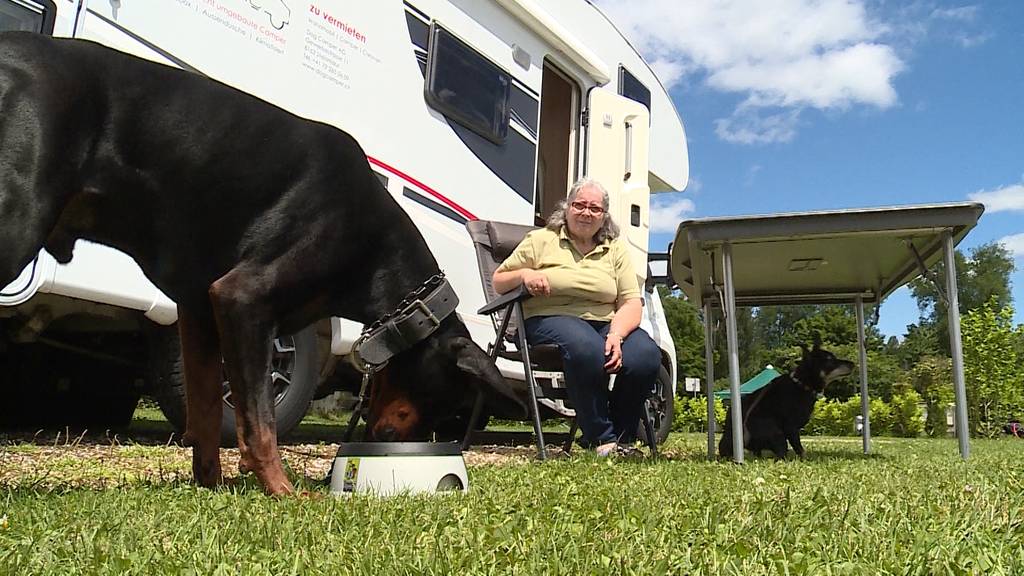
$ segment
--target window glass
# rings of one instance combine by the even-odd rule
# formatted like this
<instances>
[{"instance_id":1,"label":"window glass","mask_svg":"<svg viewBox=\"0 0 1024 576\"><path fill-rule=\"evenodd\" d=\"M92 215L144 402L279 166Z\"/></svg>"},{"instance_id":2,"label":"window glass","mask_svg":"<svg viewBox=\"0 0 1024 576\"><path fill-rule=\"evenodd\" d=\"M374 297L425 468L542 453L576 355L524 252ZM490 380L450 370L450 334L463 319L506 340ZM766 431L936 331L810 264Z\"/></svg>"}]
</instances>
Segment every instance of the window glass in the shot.
<instances>
[{"instance_id":1,"label":"window glass","mask_svg":"<svg viewBox=\"0 0 1024 576\"><path fill-rule=\"evenodd\" d=\"M491 141L500 144L506 137L509 122L511 77L508 73L435 23L432 25L427 67L425 94L427 101L442 113Z\"/></svg>"},{"instance_id":2,"label":"window glass","mask_svg":"<svg viewBox=\"0 0 1024 576\"><path fill-rule=\"evenodd\" d=\"M620 65L619 72L619 93L620 95L645 105L650 112L651 102L651 92L644 84L624 67Z\"/></svg>"},{"instance_id":3,"label":"window glass","mask_svg":"<svg viewBox=\"0 0 1024 576\"><path fill-rule=\"evenodd\" d=\"M44 32L45 16L45 11L43 6L35 2L24 0L0 0L0 31L17 31Z\"/></svg>"}]
</instances>

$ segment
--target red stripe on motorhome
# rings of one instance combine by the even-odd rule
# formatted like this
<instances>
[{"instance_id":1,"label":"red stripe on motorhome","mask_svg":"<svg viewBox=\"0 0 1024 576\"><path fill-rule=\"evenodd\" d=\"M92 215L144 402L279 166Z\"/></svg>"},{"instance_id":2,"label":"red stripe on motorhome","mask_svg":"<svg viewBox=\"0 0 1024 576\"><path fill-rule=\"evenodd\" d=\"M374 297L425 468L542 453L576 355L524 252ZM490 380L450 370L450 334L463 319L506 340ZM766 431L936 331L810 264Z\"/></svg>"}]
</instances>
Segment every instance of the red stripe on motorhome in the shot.
<instances>
[{"instance_id":1,"label":"red stripe on motorhome","mask_svg":"<svg viewBox=\"0 0 1024 576\"><path fill-rule=\"evenodd\" d=\"M403 179L413 184L425 192L431 195L450 208L469 220L478 220L477 217L467 210L427 185L399 170L375 158L367 156L367 158L370 163L390 172Z\"/></svg>"}]
</instances>

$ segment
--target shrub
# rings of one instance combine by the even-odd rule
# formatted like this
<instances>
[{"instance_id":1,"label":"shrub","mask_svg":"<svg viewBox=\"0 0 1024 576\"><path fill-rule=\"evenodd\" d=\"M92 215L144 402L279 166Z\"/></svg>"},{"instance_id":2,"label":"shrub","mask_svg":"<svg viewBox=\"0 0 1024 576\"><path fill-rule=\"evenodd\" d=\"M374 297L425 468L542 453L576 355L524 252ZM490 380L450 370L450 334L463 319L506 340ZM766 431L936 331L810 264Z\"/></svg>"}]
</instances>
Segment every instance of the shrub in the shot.
<instances>
[{"instance_id":1,"label":"shrub","mask_svg":"<svg viewBox=\"0 0 1024 576\"><path fill-rule=\"evenodd\" d=\"M951 370L951 360L943 357L923 357L911 370L910 377L913 388L923 401L927 415L924 424L924 432L929 436L945 436L947 432L946 413L946 407L953 402L953 394Z\"/></svg>"},{"instance_id":2,"label":"shrub","mask_svg":"<svg viewBox=\"0 0 1024 576\"><path fill-rule=\"evenodd\" d=\"M894 395L890 404L892 415L892 424L889 434L895 436L912 438L920 435L924 429L924 422L921 407L921 397L911 389L902 394Z\"/></svg>"},{"instance_id":3,"label":"shrub","mask_svg":"<svg viewBox=\"0 0 1024 576\"><path fill-rule=\"evenodd\" d=\"M1012 327L1013 308L1008 306L997 310L997 303L994 298L984 305L965 314L961 321L968 417L972 434L977 436L990 437L1001 434L1003 427L1008 421L1021 418L1024 407L1023 376L1019 371L1015 346L1024 330L1024 326Z\"/></svg>"},{"instance_id":4,"label":"shrub","mask_svg":"<svg viewBox=\"0 0 1024 576\"><path fill-rule=\"evenodd\" d=\"M920 396L911 389L901 394L894 395L890 403L878 398L870 400L869 408L870 422L872 436L888 436L915 437L920 435L924 427ZM810 420L803 430L805 435L857 436L856 419L861 413L860 398L859 394L845 401L831 400L819 400L816 404ZM672 428L673 432L705 432L707 425L707 411L705 397L675 398L675 414ZM725 419L727 403L717 399L715 403L716 419L720 428Z\"/></svg>"},{"instance_id":5,"label":"shrub","mask_svg":"<svg viewBox=\"0 0 1024 576\"><path fill-rule=\"evenodd\" d=\"M881 399L877 398L872 398L869 402L869 408L870 430L872 435L891 435L895 424L894 413L892 406ZM859 397L856 397L857 404L859 407ZM859 408L857 414L860 414Z\"/></svg>"},{"instance_id":6,"label":"shrub","mask_svg":"<svg viewBox=\"0 0 1024 576\"><path fill-rule=\"evenodd\" d=\"M707 405L705 396L685 398L675 398L674 413L672 432L707 432ZM715 413L716 421L720 427L725 419L726 409L724 404L721 400L715 399Z\"/></svg>"},{"instance_id":7,"label":"shrub","mask_svg":"<svg viewBox=\"0 0 1024 576\"><path fill-rule=\"evenodd\" d=\"M809 422L804 429L807 434L812 435L844 435L849 433L850 422L846 422L844 427L844 421L842 403L834 400L819 401L815 406Z\"/></svg>"},{"instance_id":8,"label":"shrub","mask_svg":"<svg viewBox=\"0 0 1024 576\"><path fill-rule=\"evenodd\" d=\"M872 437L889 435L911 437L919 435L923 427L922 415L919 404L921 398L915 393L911 391L904 394L895 395L892 402L888 403L880 399L871 399L869 405L869 416ZM816 405L810 421L803 431L809 435L857 436L856 419L861 413L860 396L854 396L844 402L835 400L819 401Z\"/></svg>"}]
</instances>

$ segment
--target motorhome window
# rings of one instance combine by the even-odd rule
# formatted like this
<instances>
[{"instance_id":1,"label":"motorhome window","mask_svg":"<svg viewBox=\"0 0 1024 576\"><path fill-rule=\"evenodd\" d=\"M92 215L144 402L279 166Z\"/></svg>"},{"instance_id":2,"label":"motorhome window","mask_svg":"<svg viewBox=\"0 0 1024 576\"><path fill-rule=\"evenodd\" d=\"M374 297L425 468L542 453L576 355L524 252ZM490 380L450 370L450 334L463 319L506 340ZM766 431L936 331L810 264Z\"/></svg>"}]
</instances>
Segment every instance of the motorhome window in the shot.
<instances>
[{"instance_id":1,"label":"motorhome window","mask_svg":"<svg viewBox=\"0 0 1024 576\"><path fill-rule=\"evenodd\" d=\"M649 112L651 105L651 92L639 79L627 70L624 66L620 66L619 71L619 93L620 95L645 105Z\"/></svg>"},{"instance_id":2,"label":"motorhome window","mask_svg":"<svg viewBox=\"0 0 1024 576\"><path fill-rule=\"evenodd\" d=\"M501 144L507 135L510 113L510 96L511 78L508 73L434 22L431 29L425 84L425 96L429 104L450 118L497 144Z\"/></svg>"},{"instance_id":3,"label":"motorhome window","mask_svg":"<svg viewBox=\"0 0 1024 576\"><path fill-rule=\"evenodd\" d=\"M406 16L407 24L413 44L417 47L425 51L427 50L429 38L429 24L418 18L414 13L406 11Z\"/></svg>"},{"instance_id":4,"label":"motorhome window","mask_svg":"<svg viewBox=\"0 0 1024 576\"><path fill-rule=\"evenodd\" d=\"M52 33L56 7L51 0L40 1L30 0L0 0L0 31L22 31Z\"/></svg>"}]
</instances>

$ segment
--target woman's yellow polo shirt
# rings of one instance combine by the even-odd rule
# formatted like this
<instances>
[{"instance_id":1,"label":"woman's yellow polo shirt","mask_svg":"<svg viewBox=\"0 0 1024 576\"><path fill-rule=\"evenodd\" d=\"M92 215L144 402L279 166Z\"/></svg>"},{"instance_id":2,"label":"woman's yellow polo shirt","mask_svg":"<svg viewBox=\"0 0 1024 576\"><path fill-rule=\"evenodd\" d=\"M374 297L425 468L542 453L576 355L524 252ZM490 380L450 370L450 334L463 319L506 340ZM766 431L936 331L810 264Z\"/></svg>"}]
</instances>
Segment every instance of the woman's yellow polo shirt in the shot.
<instances>
[{"instance_id":1,"label":"woman's yellow polo shirt","mask_svg":"<svg viewBox=\"0 0 1024 576\"><path fill-rule=\"evenodd\" d=\"M611 321L617 308L616 304L641 296L632 261L622 241L618 239L604 241L588 254L582 255L576 250L563 227L558 233L545 228L531 231L508 258L499 266L498 271L513 271L526 268L541 271L547 276L551 290L551 296L530 298L523 303L525 317L561 315L574 316L589 320Z\"/></svg>"}]
</instances>

